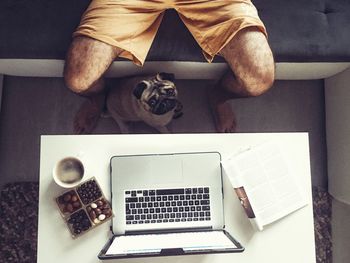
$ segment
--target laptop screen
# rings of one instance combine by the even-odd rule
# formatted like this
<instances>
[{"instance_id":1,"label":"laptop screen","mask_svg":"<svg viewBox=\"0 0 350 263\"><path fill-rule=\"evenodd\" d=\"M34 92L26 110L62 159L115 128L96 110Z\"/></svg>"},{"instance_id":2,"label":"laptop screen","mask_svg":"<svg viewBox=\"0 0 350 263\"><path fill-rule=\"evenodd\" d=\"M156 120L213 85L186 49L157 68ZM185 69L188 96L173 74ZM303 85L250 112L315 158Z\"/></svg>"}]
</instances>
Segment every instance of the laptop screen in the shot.
<instances>
[{"instance_id":1,"label":"laptop screen","mask_svg":"<svg viewBox=\"0 0 350 263\"><path fill-rule=\"evenodd\" d=\"M204 232L191 232L171 233L157 234L135 235L119 236L115 238L106 252L106 255L144 254L153 253L159 253L164 249L169 249L180 248L185 252L220 250L235 249L237 247L229 237L222 231L206 231Z\"/></svg>"}]
</instances>

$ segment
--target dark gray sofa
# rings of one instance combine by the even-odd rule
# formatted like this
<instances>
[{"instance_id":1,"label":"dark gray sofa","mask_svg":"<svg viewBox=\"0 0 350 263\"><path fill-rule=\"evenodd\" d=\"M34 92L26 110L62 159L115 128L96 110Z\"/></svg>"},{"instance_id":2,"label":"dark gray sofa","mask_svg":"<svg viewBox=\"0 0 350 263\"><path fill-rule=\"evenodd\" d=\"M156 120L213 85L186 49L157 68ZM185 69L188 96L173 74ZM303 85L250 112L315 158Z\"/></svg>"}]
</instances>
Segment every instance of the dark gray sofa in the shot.
<instances>
[{"instance_id":1,"label":"dark gray sofa","mask_svg":"<svg viewBox=\"0 0 350 263\"><path fill-rule=\"evenodd\" d=\"M269 39L276 61L276 79L325 79L326 122L329 190L334 198L333 213L333 262L347 262L350 257L348 246L350 235L350 226L341 222L350 222L350 161L350 138L350 119L348 115L350 107L350 19L350 0L253 0L267 28ZM2 75L33 76L43 76L54 77L61 76L66 52L71 40L71 34L79 22L81 15L91 0L0 0L0 108L1 104ZM206 63L198 46L175 12L168 9L149 54L144 68L135 67L130 61L118 60L113 63L108 73L111 76L119 76L142 72L164 70L176 73L178 78L219 78L227 66L222 59L216 58L212 64Z\"/></svg>"},{"instance_id":2,"label":"dark gray sofa","mask_svg":"<svg viewBox=\"0 0 350 263\"><path fill-rule=\"evenodd\" d=\"M269 35L269 40L277 62L350 62L350 50L348 41L350 37L350 0L293 0L289 1L271 0L253 0L263 21L266 25ZM71 40L71 34L79 22L81 15L91 0L55 0L1 0L0 5L0 58L41 59L64 59L67 48ZM174 11L168 10L153 44L148 57L149 61L205 61L197 45Z\"/></svg>"}]
</instances>

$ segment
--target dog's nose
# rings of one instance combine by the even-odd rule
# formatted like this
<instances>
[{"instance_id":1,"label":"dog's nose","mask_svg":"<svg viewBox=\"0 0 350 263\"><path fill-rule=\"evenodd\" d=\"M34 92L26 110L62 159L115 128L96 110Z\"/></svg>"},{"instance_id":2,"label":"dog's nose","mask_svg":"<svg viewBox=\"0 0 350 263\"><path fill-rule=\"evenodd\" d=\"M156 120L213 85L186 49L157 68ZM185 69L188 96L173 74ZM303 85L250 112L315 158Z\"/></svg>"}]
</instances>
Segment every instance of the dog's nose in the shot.
<instances>
[{"instance_id":1,"label":"dog's nose","mask_svg":"<svg viewBox=\"0 0 350 263\"><path fill-rule=\"evenodd\" d=\"M176 100L166 99L159 103L154 109L153 113L159 115L160 115L164 114L168 112L176 107Z\"/></svg>"}]
</instances>

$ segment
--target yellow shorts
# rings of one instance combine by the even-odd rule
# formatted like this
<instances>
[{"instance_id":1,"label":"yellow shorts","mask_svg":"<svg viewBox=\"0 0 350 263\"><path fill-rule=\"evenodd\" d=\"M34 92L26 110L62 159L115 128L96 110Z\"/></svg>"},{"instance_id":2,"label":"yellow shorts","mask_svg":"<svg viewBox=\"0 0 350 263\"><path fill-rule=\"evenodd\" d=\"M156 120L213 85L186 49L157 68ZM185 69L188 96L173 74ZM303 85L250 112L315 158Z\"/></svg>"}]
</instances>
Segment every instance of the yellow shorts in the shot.
<instances>
[{"instance_id":1,"label":"yellow shorts","mask_svg":"<svg viewBox=\"0 0 350 263\"><path fill-rule=\"evenodd\" d=\"M206 59L211 62L216 54L233 38L238 31L244 28L254 26L267 35L264 25L260 19L256 9L250 0L92 0L90 5L83 15L80 25L72 36L87 36L117 47L124 51L119 56L131 60L138 65L143 65L153 40L156 34L166 9L175 9L184 23L200 46Z\"/></svg>"}]
</instances>

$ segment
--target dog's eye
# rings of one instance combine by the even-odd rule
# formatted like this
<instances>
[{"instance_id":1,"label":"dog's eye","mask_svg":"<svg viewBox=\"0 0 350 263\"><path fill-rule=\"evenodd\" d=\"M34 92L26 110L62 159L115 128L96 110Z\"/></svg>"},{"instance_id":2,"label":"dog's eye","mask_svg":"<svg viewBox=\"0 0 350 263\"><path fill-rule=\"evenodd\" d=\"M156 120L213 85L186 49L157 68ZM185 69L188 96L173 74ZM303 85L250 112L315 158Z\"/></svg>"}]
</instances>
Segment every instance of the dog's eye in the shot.
<instances>
[{"instance_id":1,"label":"dog's eye","mask_svg":"<svg viewBox=\"0 0 350 263\"><path fill-rule=\"evenodd\" d=\"M156 99L152 98L149 100L149 105L152 107L156 105Z\"/></svg>"},{"instance_id":2,"label":"dog's eye","mask_svg":"<svg viewBox=\"0 0 350 263\"><path fill-rule=\"evenodd\" d=\"M167 95L170 96L174 96L175 94L174 90L172 89L168 89L167 91Z\"/></svg>"}]
</instances>

